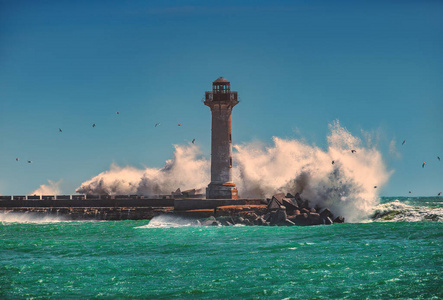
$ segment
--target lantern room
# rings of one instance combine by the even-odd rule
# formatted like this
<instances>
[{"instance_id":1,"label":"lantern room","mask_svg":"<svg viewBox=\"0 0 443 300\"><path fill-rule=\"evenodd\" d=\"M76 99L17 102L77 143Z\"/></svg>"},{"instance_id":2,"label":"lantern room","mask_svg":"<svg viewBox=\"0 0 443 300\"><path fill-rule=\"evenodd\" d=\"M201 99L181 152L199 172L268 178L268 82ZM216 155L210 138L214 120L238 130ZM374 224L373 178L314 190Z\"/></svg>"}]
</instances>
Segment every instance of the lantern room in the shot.
<instances>
[{"instance_id":1,"label":"lantern room","mask_svg":"<svg viewBox=\"0 0 443 300\"><path fill-rule=\"evenodd\" d=\"M213 93L219 93L226 94L230 92L230 82L224 78L223 77L219 77L218 79L213 82Z\"/></svg>"}]
</instances>

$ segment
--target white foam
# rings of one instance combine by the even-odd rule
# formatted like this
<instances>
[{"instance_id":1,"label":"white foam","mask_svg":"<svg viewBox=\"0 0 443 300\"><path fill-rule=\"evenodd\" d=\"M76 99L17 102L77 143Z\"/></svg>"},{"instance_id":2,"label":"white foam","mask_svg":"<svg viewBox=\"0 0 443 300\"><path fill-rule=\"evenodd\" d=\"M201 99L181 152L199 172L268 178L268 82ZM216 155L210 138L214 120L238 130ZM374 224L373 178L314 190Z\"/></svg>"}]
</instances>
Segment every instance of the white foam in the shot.
<instances>
[{"instance_id":1,"label":"white foam","mask_svg":"<svg viewBox=\"0 0 443 300\"><path fill-rule=\"evenodd\" d=\"M196 226L195 220L192 220L181 217L169 215L161 215L155 217L149 221L149 224L142 226L134 227L137 228L164 228L179 227L183 227Z\"/></svg>"},{"instance_id":2,"label":"white foam","mask_svg":"<svg viewBox=\"0 0 443 300\"><path fill-rule=\"evenodd\" d=\"M431 221L443 221L443 208L434 208L423 206L412 206L401 202L397 200L395 201L379 205L375 207L371 216L374 221L397 222L401 221L408 222Z\"/></svg>"},{"instance_id":3,"label":"white foam","mask_svg":"<svg viewBox=\"0 0 443 300\"><path fill-rule=\"evenodd\" d=\"M62 216L45 215L38 213L27 213L8 211L0 212L0 223L4 224L11 223L34 223L43 224L50 223L67 222L68 220Z\"/></svg>"}]
</instances>

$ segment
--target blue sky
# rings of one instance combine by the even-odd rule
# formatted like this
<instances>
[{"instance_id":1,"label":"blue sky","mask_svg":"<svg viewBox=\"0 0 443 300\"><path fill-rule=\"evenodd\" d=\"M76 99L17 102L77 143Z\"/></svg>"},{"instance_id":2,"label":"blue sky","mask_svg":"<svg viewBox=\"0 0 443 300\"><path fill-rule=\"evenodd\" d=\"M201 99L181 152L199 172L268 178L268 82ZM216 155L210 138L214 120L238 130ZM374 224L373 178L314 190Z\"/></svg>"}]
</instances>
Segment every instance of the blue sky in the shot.
<instances>
[{"instance_id":1,"label":"blue sky","mask_svg":"<svg viewBox=\"0 0 443 300\"><path fill-rule=\"evenodd\" d=\"M173 144L185 144L195 138L208 158L210 147L210 112L200 101L213 80L220 76L227 78L242 100L233 113L234 143L245 143L257 140L272 144L272 136L301 139L325 149L328 125L336 119L354 135L362 137L362 129L379 137L378 144L388 168L395 171L387 185L381 191L382 195L407 195L410 189L414 195L434 195L443 190L443 163L436 159L443 156L443 2L437 1L0 1L0 194L26 194L51 180L61 180L62 193L72 193L83 182L109 168L111 163L141 167L161 167L173 154ZM388 146L394 143L398 153L391 155Z\"/></svg>"}]
</instances>

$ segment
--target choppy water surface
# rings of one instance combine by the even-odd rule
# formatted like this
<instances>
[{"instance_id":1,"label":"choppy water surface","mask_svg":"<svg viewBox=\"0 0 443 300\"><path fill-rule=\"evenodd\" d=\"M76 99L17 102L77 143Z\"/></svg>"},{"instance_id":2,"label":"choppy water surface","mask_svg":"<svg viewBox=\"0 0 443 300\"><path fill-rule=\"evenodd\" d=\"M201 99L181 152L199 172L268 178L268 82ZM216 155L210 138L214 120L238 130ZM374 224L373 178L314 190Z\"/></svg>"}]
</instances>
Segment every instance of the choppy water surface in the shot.
<instances>
[{"instance_id":1,"label":"choppy water surface","mask_svg":"<svg viewBox=\"0 0 443 300\"><path fill-rule=\"evenodd\" d=\"M194 227L181 220L173 224L163 224L154 220L149 227L148 221L62 222L39 220L32 222L4 220L0 228L0 298L6 299L27 298L95 298L99 299L132 298L169 298L192 299L196 298L217 299L238 297L251 299L258 298L280 299L287 298L299 299L364 298L410 298L437 299L442 298L443 232L442 222L425 219L406 222L389 220L376 222L335 224L331 226L295 227ZM400 199L400 203L421 209L420 205ZM439 209L435 199L433 205L423 205L431 209ZM384 205L396 199L384 199Z\"/></svg>"}]
</instances>

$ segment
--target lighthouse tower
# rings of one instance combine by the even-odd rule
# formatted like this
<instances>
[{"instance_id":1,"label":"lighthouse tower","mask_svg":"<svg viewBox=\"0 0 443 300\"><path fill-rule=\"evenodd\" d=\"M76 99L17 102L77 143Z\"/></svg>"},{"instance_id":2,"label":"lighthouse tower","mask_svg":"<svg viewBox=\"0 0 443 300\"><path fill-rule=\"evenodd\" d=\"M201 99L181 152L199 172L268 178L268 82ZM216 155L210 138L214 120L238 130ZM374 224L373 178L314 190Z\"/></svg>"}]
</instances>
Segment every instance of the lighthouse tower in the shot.
<instances>
[{"instance_id":1,"label":"lighthouse tower","mask_svg":"<svg viewBox=\"0 0 443 300\"><path fill-rule=\"evenodd\" d=\"M240 102L237 99L237 92L230 91L230 82L221 76L213 82L213 88L211 92L206 92L204 104L208 106L211 110L212 116L211 153L211 181L206 191L206 199L238 199L238 192L235 185L232 180L232 167L233 163L232 152L232 136L231 115L233 107Z\"/></svg>"}]
</instances>

